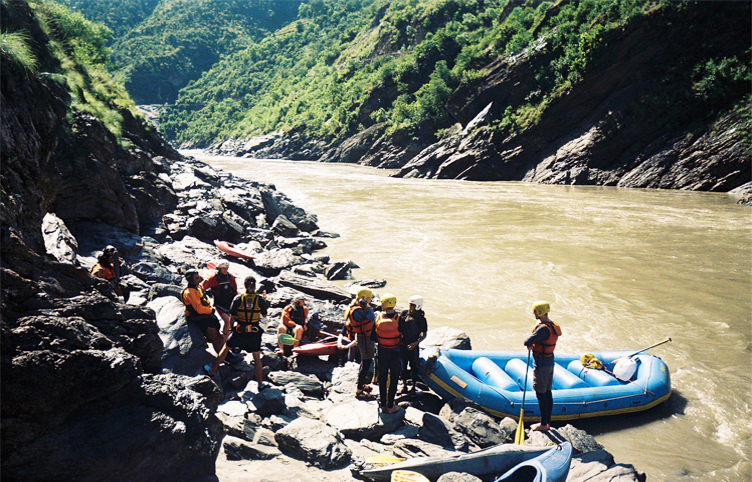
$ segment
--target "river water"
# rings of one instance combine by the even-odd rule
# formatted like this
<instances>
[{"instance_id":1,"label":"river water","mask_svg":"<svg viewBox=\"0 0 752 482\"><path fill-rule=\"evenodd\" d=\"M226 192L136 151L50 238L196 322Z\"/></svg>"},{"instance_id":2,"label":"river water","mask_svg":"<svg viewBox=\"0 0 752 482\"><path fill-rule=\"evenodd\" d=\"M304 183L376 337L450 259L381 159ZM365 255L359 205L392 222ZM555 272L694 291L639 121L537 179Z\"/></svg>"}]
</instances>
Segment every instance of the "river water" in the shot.
<instances>
[{"instance_id":1,"label":"river water","mask_svg":"<svg viewBox=\"0 0 752 482\"><path fill-rule=\"evenodd\" d=\"M361 267L353 272L356 279L388 279L387 287L376 292L393 292L404 307L410 294L423 295L429 327L450 326L467 332L475 349L519 350L534 324L530 303L543 298L551 303L551 318L564 327L556 350L579 353L597 350L640 349L670 337L673 341L650 350L669 364L674 394L665 404L640 414L572 422L597 437L618 463L630 463L648 475L648 481L752 481L752 238L750 208L738 206L728 194L499 182L476 183L460 181L389 178L386 171L351 165L206 156L196 151L187 153L243 178L274 184L299 206L318 216L321 229L342 234L340 238L326 240L332 260L353 260Z\"/></svg>"}]
</instances>

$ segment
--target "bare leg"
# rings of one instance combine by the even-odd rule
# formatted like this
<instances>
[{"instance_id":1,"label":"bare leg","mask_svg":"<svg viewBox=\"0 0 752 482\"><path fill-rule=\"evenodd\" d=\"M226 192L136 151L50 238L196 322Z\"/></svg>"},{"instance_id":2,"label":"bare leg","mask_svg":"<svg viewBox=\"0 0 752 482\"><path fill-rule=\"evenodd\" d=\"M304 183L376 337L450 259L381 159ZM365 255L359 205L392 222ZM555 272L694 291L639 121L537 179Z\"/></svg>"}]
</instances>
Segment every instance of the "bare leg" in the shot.
<instances>
[{"instance_id":1,"label":"bare leg","mask_svg":"<svg viewBox=\"0 0 752 482\"><path fill-rule=\"evenodd\" d=\"M302 338L304 331L302 326L300 325L296 325L293 329L293 334L294 338L297 340L293 347L297 347L300 345L300 341Z\"/></svg>"},{"instance_id":2,"label":"bare leg","mask_svg":"<svg viewBox=\"0 0 752 482\"><path fill-rule=\"evenodd\" d=\"M261 351L252 353L254 360L254 366L256 378L257 383L260 388L263 380L263 374L261 360Z\"/></svg>"},{"instance_id":3,"label":"bare leg","mask_svg":"<svg viewBox=\"0 0 752 482\"><path fill-rule=\"evenodd\" d=\"M224 361L230 349L226 343L220 351L211 369L211 373L212 375L216 374L220 364Z\"/></svg>"},{"instance_id":4,"label":"bare leg","mask_svg":"<svg viewBox=\"0 0 752 482\"><path fill-rule=\"evenodd\" d=\"M216 328L208 328L206 331L206 337L208 338L217 354L222 350L225 341L223 336L219 332Z\"/></svg>"},{"instance_id":5,"label":"bare leg","mask_svg":"<svg viewBox=\"0 0 752 482\"><path fill-rule=\"evenodd\" d=\"M283 325L280 325L277 330L278 336L278 341L279 339L279 335L282 334L287 334L287 327ZM278 346L280 351L284 352L284 345L280 342L278 342Z\"/></svg>"}]
</instances>

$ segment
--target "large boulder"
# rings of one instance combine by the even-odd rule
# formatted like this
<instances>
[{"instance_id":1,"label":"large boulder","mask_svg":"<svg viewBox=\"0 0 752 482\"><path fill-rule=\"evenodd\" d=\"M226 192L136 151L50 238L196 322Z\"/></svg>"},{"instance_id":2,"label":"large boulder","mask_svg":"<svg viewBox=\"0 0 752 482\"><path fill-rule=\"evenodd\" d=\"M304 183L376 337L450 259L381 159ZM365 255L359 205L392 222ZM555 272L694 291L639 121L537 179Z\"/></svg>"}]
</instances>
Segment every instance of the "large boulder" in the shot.
<instances>
[{"instance_id":1,"label":"large boulder","mask_svg":"<svg viewBox=\"0 0 752 482\"><path fill-rule=\"evenodd\" d=\"M405 413L402 409L393 414L381 413L377 401L369 402L351 399L344 402L335 404L324 412L321 420L340 431L345 437L357 440L365 438L372 440L378 440L382 435L393 432L402 425Z\"/></svg>"},{"instance_id":2,"label":"large boulder","mask_svg":"<svg viewBox=\"0 0 752 482\"><path fill-rule=\"evenodd\" d=\"M303 460L323 469L332 469L342 467L350 461L351 451L347 446L341 433L332 427L321 422L307 418L298 418L277 432L275 438L282 452L292 457Z\"/></svg>"},{"instance_id":3,"label":"large boulder","mask_svg":"<svg viewBox=\"0 0 752 482\"><path fill-rule=\"evenodd\" d=\"M454 328L443 326L445 327L429 328L426 339L421 344L422 349L434 348L453 349L460 349L471 350L471 341L468 335L460 330Z\"/></svg>"}]
</instances>

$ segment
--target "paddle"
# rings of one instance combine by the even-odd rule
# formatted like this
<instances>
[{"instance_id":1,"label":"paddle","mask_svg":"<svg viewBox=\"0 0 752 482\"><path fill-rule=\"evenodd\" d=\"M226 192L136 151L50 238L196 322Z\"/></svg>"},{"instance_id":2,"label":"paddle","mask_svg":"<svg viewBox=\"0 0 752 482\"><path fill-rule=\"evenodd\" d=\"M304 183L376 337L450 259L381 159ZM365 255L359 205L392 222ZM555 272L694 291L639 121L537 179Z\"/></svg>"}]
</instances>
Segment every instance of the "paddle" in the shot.
<instances>
[{"instance_id":1,"label":"paddle","mask_svg":"<svg viewBox=\"0 0 752 482\"><path fill-rule=\"evenodd\" d=\"M530 362L531 351L529 349L526 368L525 381L523 388L523 395L522 402L518 424L517 431L515 437L515 444L522 445L524 441L524 420L523 422L524 410L525 398L527 390L527 379L529 370L528 369Z\"/></svg>"},{"instance_id":2,"label":"paddle","mask_svg":"<svg viewBox=\"0 0 752 482\"><path fill-rule=\"evenodd\" d=\"M278 338L280 343L284 345L289 345L291 346L295 344L298 340L294 337L292 335L286 334L282 333L284 334L279 334Z\"/></svg>"},{"instance_id":3,"label":"paddle","mask_svg":"<svg viewBox=\"0 0 752 482\"><path fill-rule=\"evenodd\" d=\"M217 268L216 264L212 262L207 262L206 266L208 269L212 269L212 270Z\"/></svg>"},{"instance_id":4,"label":"paddle","mask_svg":"<svg viewBox=\"0 0 752 482\"><path fill-rule=\"evenodd\" d=\"M632 354L626 358L630 358L638 354L653 348L655 347L672 341L671 337L667 337L666 339L662 341L647 347Z\"/></svg>"}]
</instances>

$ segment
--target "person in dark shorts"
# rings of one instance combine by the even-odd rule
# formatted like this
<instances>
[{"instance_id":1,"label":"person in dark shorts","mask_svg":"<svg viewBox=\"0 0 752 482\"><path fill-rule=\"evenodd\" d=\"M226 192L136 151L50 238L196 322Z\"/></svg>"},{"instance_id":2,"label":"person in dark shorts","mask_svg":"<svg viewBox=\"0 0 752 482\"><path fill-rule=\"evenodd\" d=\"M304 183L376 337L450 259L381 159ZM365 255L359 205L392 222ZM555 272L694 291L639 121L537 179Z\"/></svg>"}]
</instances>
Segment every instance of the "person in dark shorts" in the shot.
<instances>
[{"instance_id":1,"label":"person in dark shorts","mask_svg":"<svg viewBox=\"0 0 752 482\"><path fill-rule=\"evenodd\" d=\"M403 311L400 315L400 331L402 334L402 343L400 346L402 362L402 377L403 383L401 393L404 394L408 392L408 381L412 379L412 387L409 393L415 393L419 372L420 364L419 360L420 342L426 338L427 334L427 323L423 309L422 309L424 301L422 297L418 295L412 295L409 300L409 309Z\"/></svg>"},{"instance_id":2,"label":"person in dark shorts","mask_svg":"<svg viewBox=\"0 0 752 482\"><path fill-rule=\"evenodd\" d=\"M219 353L223 346L224 342L224 338L220 333L220 324L213 307L206 294L200 286L202 278L197 270L192 269L185 272L185 277L189 285L181 292L180 299L186 306L185 313L188 322L197 325L205 336L211 343L216 353ZM225 328L229 328L228 324Z\"/></svg>"},{"instance_id":3,"label":"person in dark shorts","mask_svg":"<svg viewBox=\"0 0 752 482\"><path fill-rule=\"evenodd\" d=\"M375 343L371 338L375 316L374 309L369 305L373 294L370 289L362 288L357 292L356 299L352 301L345 314L345 327L349 334L349 338L357 341L356 345L360 354L360 365L357 382L356 398L367 400L372 399L369 374L375 352Z\"/></svg>"},{"instance_id":4,"label":"person in dark shorts","mask_svg":"<svg viewBox=\"0 0 752 482\"><path fill-rule=\"evenodd\" d=\"M231 349L237 349L252 353L254 360L255 377L260 390L268 387L263 381L263 375L261 361L261 339L263 331L260 326L261 316L266 316L269 304L265 298L267 292L260 294L255 292L256 282L255 277L249 276L244 279L245 293L238 295L234 298L230 307L230 322L232 329L229 337L212 366L207 365L203 368L212 376L216 374L220 364L224 361Z\"/></svg>"},{"instance_id":5,"label":"person in dark shorts","mask_svg":"<svg viewBox=\"0 0 752 482\"><path fill-rule=\"evenodd\" d=\"M382 310L376 317L374 324L374 329L371 336L378 344L379 388L380 407L382 412L390 414L400 411L400 407L394 405L394 401L402 367L400 348L402 341L402 335L399 329L399 314L394 311L396 303L396 296L385 293L381 300Z\"/></svg>"},{"instance_id":6,"label":"person in dark shorts","mask_svg":"<svg viewBox=\"0 0 752 482\"><path fill-rule=\"evenodd\" d=\"M533 385L539 404L541 416L541 422L530 426L532 431L549 431L553 406L552 387L554 367L554 352L558 337L562 334L561 327L549 319L550 306L547 302L541 301L533 304L533 313L538 322L534 328L532 335L525 340L524 344L533 354L534 365L533 374Z\"/></svg>"},{"instance_id":7,"label":"person in dark shorts","mask_svg":"<svg viewBox=\"0 0 752 482\"><path fill-rule=\"evenodd\" d=\"M212 297L213 305L217 313L223 321L225 325L223 333L225 340L230 333L230 329L229 320L230 316L229 312L230 306L234 298L237 294L237 286L235 278L229 271L229 262L225 260L221 260L216 263L216 273L201 283L201 288Z\"/></svg>"}]
</instances>

